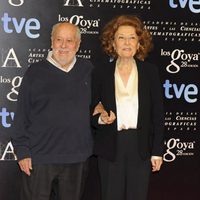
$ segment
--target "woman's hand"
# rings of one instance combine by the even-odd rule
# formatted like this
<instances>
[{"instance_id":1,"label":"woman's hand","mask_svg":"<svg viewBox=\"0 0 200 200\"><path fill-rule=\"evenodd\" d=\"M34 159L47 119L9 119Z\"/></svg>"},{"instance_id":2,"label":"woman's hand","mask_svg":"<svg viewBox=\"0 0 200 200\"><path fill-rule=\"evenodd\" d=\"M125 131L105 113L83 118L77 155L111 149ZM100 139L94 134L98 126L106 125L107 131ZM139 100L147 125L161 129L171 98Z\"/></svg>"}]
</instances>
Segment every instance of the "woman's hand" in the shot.
<instances>
[{"instance_id":1,"label":"woman's hand","mask_svg":"<svg viewBox=\"0 0 200 200\"><path fill-rule=\"evenodd\" d=\"M163 161L162 157L158 158L154 158L153 155L151 159L152 168L152 172L159 171L163 162Z\"/></svg>"},{"instance_id":2,"label":"woman's hand","mask_svg":"<svg viewBox=\"0 0 200 200\"><path fill-rule=\"evenodd\" d=\"M97 114L102 113L104 111L105 111L103 106L100 101L96 106L93 113L93 116Z\"/></svg>"},{"instance_id":3,"label":"woman's hand","mask_svg":"<svg viewBox=\"0 0 200 200\"><path fill-rule=\"evenodd\" d=\"M100 118L101 122L104 122L101 124L112 124L116 118L115 113L111 111L110 110L110 115L108 115L108 114L105 110L101 113Z\"/></svg>"},{"instance_id":4,"label":"woman's hand","mask_svg":"<svg viewBox=\"0 0 200 200\"><path fill-rule=\"evenodd\" d=\"M100 113L100 124L112 124L116 118L116 116L114 112L110 111L109 115L106 110L105 111L104 107L100 101L96 106L93 113L93 116Z\"/></svg>"}]
</instances>

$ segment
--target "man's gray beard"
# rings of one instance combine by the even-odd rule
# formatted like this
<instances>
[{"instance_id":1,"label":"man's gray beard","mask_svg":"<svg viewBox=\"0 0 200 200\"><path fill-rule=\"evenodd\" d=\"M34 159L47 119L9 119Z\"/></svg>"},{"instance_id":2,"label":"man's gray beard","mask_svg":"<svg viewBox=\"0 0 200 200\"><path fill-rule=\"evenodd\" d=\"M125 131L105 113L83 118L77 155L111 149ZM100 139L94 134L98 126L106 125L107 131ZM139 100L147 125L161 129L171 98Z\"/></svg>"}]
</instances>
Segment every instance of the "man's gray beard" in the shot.
<instances>
[{"instance_id":1,"label":"man's gray beard","mask_svg":"<svg viewBox=\"0 0 200 200\"><path fill-rule=\"evenodd\" d=\"M69 61L67 60L59 60L59 64L63 66L67 65Z\"/></svg>"},{"instance_id":2,"label":"man's gray beard","mask_svg":"<svg viewBox=\"0 0 200 200\"><path fill-rule=\"evenodd\" d=\"M58 52L60 50L58 49L53 49L52 52L54 56L53 56L57 63L58 62L60 65L65 66L67 63L68 65L69 60L65 59L60 59L58 60L55 55L54 53Z\"/></svg>"}]
</instances>

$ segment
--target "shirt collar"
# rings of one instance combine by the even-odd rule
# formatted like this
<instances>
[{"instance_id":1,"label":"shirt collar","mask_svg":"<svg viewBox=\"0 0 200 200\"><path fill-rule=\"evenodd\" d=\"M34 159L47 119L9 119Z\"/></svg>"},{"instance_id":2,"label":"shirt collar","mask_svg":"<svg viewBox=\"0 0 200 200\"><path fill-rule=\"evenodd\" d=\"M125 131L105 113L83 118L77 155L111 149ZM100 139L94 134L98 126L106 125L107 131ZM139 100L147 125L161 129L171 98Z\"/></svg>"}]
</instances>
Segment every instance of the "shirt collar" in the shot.
<instances>
[{"instance_id":1,"label":"shirt collar","mask_svg":"<svg viewBox=\"0 0 200 200\"><path fill-rule=\"evenodd\" d=\"M54 66L65 72L69 72L74 66L76 62L77 58L76 60L76 55L74 58L72 62L67 69L65 69L54 59L53 59L52 55L52 51L49 51L46 60L47 58L47 62L48 61Z\"/></svg>"}]
</instances>

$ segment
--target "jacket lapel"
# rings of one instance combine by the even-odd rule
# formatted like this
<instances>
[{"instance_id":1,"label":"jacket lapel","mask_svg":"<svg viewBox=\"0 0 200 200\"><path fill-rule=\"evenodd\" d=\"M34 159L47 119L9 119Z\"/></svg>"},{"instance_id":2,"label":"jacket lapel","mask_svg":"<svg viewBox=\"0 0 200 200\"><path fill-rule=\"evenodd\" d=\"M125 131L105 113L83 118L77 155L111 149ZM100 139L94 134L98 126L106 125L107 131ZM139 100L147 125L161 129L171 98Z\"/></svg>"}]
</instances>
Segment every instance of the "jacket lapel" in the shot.
<instances>
[{"instance_id":1,"label":"jacket lapel","mask_svg":"<svg viewBox=\"0 0 200 200\"><path fill-rule=\"evenodd\" d=\"M145 79L143 67L144 67L142 62L137 60L136 61L138 73L138 103L139 101L138 109L138 118L137 129L140 129L141 128L142 114L144 111L143 103L145 100L142 94L144 92L145 88L144 83Z\"/></svg>"},{"instance_id":2,"label":"jacket lapel","mask_svg":"<svg viewBox=\"0 0 200 200\"><path fill-rule=\"evenodd\" d=\"M115 61L114 61L109 64L111 65L107 67L109 67L109 83L108 85L110 93L110 97L111 107L110 109L116 114L116 105L115 90L115 63L116 65Z\"/></svg>"}]
</instances>

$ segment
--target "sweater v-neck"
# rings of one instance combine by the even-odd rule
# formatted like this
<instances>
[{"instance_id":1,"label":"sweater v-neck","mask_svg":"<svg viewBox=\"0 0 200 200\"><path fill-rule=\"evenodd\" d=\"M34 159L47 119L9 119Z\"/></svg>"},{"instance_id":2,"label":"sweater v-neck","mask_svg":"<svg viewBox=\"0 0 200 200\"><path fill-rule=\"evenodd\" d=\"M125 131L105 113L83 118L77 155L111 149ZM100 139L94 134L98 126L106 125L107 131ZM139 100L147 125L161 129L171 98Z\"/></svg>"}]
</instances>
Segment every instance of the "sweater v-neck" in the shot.
<instances>
[{"instance_id":1,"label":"sweater v-neck","mask_svg":"<svg viewBox=\"0 0 200 200\"><path fill-rule=\"evenodd\" d=\"M45 61L48 65L49 68L57 72L58 73L62 74L66 76L70 76L71 74L75 74L74 73L77 69L77 64L78 60L77 58L76 62L73 67L69 72L66 72L53 65L53 64L46 60Z\"/></svg>"}]
</instances>

